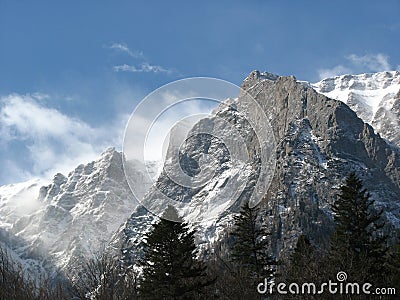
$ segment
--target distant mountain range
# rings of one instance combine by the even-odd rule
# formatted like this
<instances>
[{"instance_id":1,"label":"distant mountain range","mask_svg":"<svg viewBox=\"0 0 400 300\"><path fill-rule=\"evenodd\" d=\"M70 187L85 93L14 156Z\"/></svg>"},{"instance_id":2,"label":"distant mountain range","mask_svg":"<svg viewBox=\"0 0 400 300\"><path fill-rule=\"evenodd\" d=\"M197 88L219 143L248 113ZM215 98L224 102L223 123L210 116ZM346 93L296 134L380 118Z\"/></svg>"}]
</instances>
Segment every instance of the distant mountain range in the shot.
<instances>
[{"instance_id":1,"label":"distant mountain range","mask_svg":"<svg viewBox=\"0 0 400 300\"><path fill-rule=\"evenodd\" d=\"M346 75L325 79L311 86L317 91L331 98L342 101L348 105L363 121L373 126L376 131L384 138L400 147L400 71L393 71L391 72L384 72L355 75Z\"/></svg>"},{"instance_id":2,"label":"distant mountain range","mask_svg":"<svg viewBox=\"0 0 400 300\"><path fill-rule=\"evenodd\" d=\"M376 201L376 206L384 209L388 228L395 236L400 228L400 72L392 72L341 76L326 79L314 84L298 81L294 76L286 77L254 71L244 81L242 86L259 104L271 124L276 144L276 165L269 189L262 193L260 220L272 231L272 247L277 255L282 255L292 248L299 234L305 233L318 243L324 243L333 226L330 204L336 199L339 187L350 171L356 171ZM120 253L127 262L135 261L140 252L143 235L156 217L150 213L133 197L124 174L121 153L110 147L94 162L79 166L67 176L57 173L49 184L36 180L0 187L0 243L5 247L32 272L40 272L44 269L56 272L67 272L79 267L81 259L105 248ZM212 128L217 136L229 136L230 132L222 122L228 122L240 135L250 156L248 162L238 165L219 140L210 135L199 135L186 141L179 157L168 157L163 171L155 183L143 181L145 169L136 165L129 165L135 172L134 180L140 181L146 194L143 202L154 207L162 205L158 197L159 191L188 204L183 211L185 219L189 222L195 218L198 222L193 224L198 230L197 242L205 254L224 240L233 216L253 192L262 167L260 157L267 141L259 140L248 122L238 114L244 103L243 94L216 109L210 117L202 120L191 130L193 134L205 127ZM172 181L165 171L170 165L179 163L187 174L192 175L199 173L199 161L204 154L214 157L215 171L212 179L200 187L194 188L183 187ZM241 193L230 202L221 196L230 180L241 186ZM258 111L249 111L257 116Z\"/></svg>"}]
</instances>

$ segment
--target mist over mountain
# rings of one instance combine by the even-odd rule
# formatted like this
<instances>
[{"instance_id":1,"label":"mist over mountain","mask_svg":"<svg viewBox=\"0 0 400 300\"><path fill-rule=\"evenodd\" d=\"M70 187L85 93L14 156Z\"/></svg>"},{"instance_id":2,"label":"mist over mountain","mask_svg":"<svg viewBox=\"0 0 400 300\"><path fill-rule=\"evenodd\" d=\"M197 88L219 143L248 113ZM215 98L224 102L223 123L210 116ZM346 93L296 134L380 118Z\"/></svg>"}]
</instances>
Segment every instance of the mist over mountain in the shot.
<instances>
[{"instance_id":1,"label":"mist over mountain","mask_svg":"<svg viewBox=\"0 0 400 300\"><path fill-rule=\"evenodd\" d=\"M84 258L93 256L107 245L111 237L136 206L137 202L132 195L126 182L123 170L121 153L117 152L114 148L108 148L98 160L85 165L80 165L67 175L56 174L51 183L40 188L38 182L29 182L21 184L1 187L0 209L2 221L1 226L2 242L6 244L11 251L21 258L28 270L35 272L43 268L49 270L70 271L80 266L80 261ZM19 215L17 210L9 212L12 205L19 197L24 197L24 202L36 201L36 206L31 211ZM6 190L13 190L16 192L5 194Z\"/></svg>"},{"instance_id":2,"label":"mist over mountain","mask_svg":"<svg viewBox=\"0 0 400 300\"><path fill-rule=\"evenodd\" d=\"M274 154L276 165L269 188L260 195L261 221L272 231L272 250L277 255L283 255L293 248L298 236L303 233L323 245L333 228L331 205L335 200L344 178L353 170L358 174L376 202L376 209L383 208L388 230L395 236L400 228L400 150L399 146L400 118L400 74L396 72L383 72L374 74L346 75L323 80L315 84L301 82L292 76L287 77L254 71L243 81L242 88L257 101L271 125L276 146ZM128 262L134 262L139 255L144 234L157 218L135 200L130 190L123 169L123 155L110 147L95 161L85 165L80 165L68 175L56 174L49 185L34 180L24 183L0 187L0 240L31 272L41 272L42 269L67 272L78 267L81 260L104 248L120 255ZM198 122L191 131L192 138L187 139L181 148L179 156L168 156L162 172L154 184L150 181L144 181L143 190L147 192L143 200L147 207L160 208L159 192L187 204L182 212L186 221L197 220L191 225L198 229L197 241L206 256L215 245L220 245L221 250L234 215L253 192L261 172L261 153L269 141L259 139L249 122L238 113L243 107L245 95L239 95L217 109L208 117ZM171 180L166 170L178 163L189 177L200 173L199 165L215 171L209 181L195 188L184 187ZM221 140L210 135L200 134L206 127L217 136L228 137L232 128L239 134L249 155L249 160L245 162L235 161ZM146 171L143 167L128 162L127 167L135 172L134 178L142 182ZM240 193L225 194L233 197L222 197L230 181L235 183ZM205 154L213 159L206 165L200 163ZM259 111L248 111L258 117ZM157 163L151 163L154 168L158 168ZM22 203L34 203L30 207Z\"/></svg>"}]
</instances>

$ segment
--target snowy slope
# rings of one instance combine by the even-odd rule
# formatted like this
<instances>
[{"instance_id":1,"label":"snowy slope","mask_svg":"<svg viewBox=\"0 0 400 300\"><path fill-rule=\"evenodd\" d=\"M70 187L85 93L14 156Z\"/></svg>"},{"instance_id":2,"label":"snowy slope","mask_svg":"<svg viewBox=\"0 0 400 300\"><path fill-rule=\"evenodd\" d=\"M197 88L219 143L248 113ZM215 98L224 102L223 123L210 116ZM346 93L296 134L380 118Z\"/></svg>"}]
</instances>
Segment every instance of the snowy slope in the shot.
<instances>
[{"instance_id":1,"label":"snowy slope","mask_svg":"<svg viewBox=\"0 0 400 300\"><path fill-rule=\"evenodd\" d=\"M345 75L332 78L328 78L311 85L315 90L331 98L344 102L352 108L363 121L373 126L376 131L389 141L400 146L400 71L393 71L391 72L384 72L354 75Z\"/></svg>"},{"instance_id":2,"label":"snowy slope","mask_svg":"<svg viewBox=\"0 0 400 300\"><path fill-rule=\"evenodd\" d=\"M344 103L329 99L291 77L281 77L267 73L252 72L242 86L253 95L267 115L273 127L277 143L275 176L262 204L262 222L266 223L274 234L276 249L290 248L300 233L304 231L316 240L323 239L330 225L330 204L335 198L342 179L355 169L361 176L380 207L384 208L388 219L394 227L400 228L400 203L398 197L400 193L400 155L391 148L365 124ZM111 241L115 250L121 250L130 261L135 259L143 239L143 234L156 219L136 202L127 184L123 170L121 154L110 147L97 160L85 165L80 165L67 176L56 174L50 183L34 180L23 183L0 187L0 244L6 245L32 271L39 271L44 268L69 272L80 264L80 258L89 256L98 251ZM197 127L202 133L202 126L212 125L218 136L229 136L230 133L220 120L227 120L243 137L244 143L252 156L245 165L236 164L218 140L205 135L187 140L182 149L182 157L170 157L166 161L173 165L179 162L188 174L195 174L200 160L205 153L215 158L215 176L200 188L190 189L178 185L162 172L155 185L150 182L142 182L143 192L149 191L145 200L155 207L159 206L156 187L165 194L189 204L185 207L184 216L188 222L196 218L199 231L197 241L205 252L222 239L242 201L253 191L259 168L258 153L261 141L255 139L248 123L237 114L236 109L241 99L235 99L233 105L218 108L212 118L198 122ZM399 72L384 72L375 74L349 75L326 79L311 86L319 92L346 102L364 121L372 124L385 138L395 143L399 142L400 127ZM228 181L236 179L245 188L234 204L220 200ZM127 162L126 167L134 169L132 180L144 179L145 168ZM160 173L159 163L148 162L153 179Z\"/></svg>"},{"instance_id":3,"label":"snowy slope","mask_svg":"<svg viewBox=\"0 0 400 300\"><path fill-rule=\"evenodd\" d=\"M43 206L41 202L37 200L39 193L40 187L49 183L39 179L33 179L25 182L0 186L0 228L12 228L13 224L21 217L31 214Z\"/></svg>"},{"instance_id":4,"label":"snowy slope","mask_svg":"<svg viewBox=\"0 0 400 300\"><path fill-rule=\"evenodd\" d=\"M272 231L273 247L277 254L284 253L294 245L298 236L303 232L319 243L326 243L333 224L331 205L336 198L344 179L352 171L356 171L375 200L378 207L384 209L388 228L393 233L400 228L400 154L397 148L389 145L366 124L343 102L331 99L317 92L307 84L300 83L293 76L284 77L253 71L241 86L254 97L264 111L272 126L277 145L276 150L277 162L272 183L268 190L263 191L260 220ZM266 140L259 140L249 129L249 124L236 113L243 98L239 97L230 107L219 107L210 118L201 120L193 129L191 133L208 126L214 129L212 136L228 136L230 132L219 125L223 119L238 132L229 136L239 139L242 135L244 144L253 156L243 169L232 160L220 141L201 134L197 136L192 134L181 147L182 153L178 156L167 155L166 164L179 165L189 174L195 174L203 154L216 158L215 172L211 180L199 188L190 188L178 184L170 179L166 172L162 173L143 201L154 211L160 207L160 192L184 204L183 217L189 221L196 220L198 230L197 241L206 252L226 237L234 214L253 191L258 174L260 149L259 143L268 144ZM125 261L134 261L140 251L140 241L144 231L154 219L145 218L149 214L142 208L132 214L121 233L122 247ZM223 189L227 182L234 180L237 173L247 177L247 181L239 180L235 183L247 184L239 197L230 199L235 203L221 202L221 198L225 200ZM250 111L255 116L258 111ZM207 219L210 215L216 219ZM379 79L375 85L380 86Z\"/></svg>"},{"instance_id":5,"label":"snowy slope","mask_svg":"<svg viewBox=\"0 0 400 300\"><path fill-rule=\"evenodd\" d=\"M49 270L70 271L79 265L81 257L87 257L96 253L107 244L114 233L129 216L137 204L126 182L122 166L122 154L109 147L98 160L85 165L80 165L67 176L57 173L51 183L45 186L38 179L18 184L0 187L0 240L19 256L31 272L40 271L42 267Z\"/></svg>"}]
</instances>

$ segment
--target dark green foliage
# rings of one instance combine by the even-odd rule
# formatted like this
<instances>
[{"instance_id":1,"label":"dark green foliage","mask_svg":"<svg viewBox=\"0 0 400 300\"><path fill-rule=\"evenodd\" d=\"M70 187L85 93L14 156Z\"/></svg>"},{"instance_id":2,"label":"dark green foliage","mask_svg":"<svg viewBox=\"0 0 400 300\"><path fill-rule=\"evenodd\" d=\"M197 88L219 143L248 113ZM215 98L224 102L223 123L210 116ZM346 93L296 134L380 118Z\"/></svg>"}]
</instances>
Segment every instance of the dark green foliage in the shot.
<instances>
[{"instance_id":1,"label":"dark green foliage","mask_svg":"<svg viewBox=\"0 0 400 300\"><path fill-rule=\"evenodd\" d=\"M144 253L144 257L141 263L143 270L143 277L140 286L140 296L146 299L196 299L200 296L205 286L209 285L213 281L207 280L205 265L196 259L196 247L194 241L195 232L189 230L187 224L170 221L166 219L161 219L158 223L154 224L151 232L146 235ZM176 214L173 208L169 208L165 214Z\"/></svg>"},{"instance_id":2,"label":"dark green foliage","mask_svg":"<svg viewBox=\"0 0 400 300\"><path fill-rule=\"evenodd\" d=\"M274 271L278 266L276 262L270 254L270 234L266 231L258 209L252 208L245 204L238 215L234 217L234 226L231 234L227 231L207 255L207 261L200 261L197 257L194 231L189 230L187 223L167 221L179 219L176 210L171 207L164 214L167 219L163 219L153 225L151 231L145 236L143 258L140 262L143 271L140 278L135 270L137 265L123 265L118 257L111 257L103 253L84 263L72 281L57 285L49 280L29 279L21 266L14 262L7 253L0 248L0 299L27 299L31 300L48 299L161 299L264 299L264 295L257 294L257 285L266 278L277 283L281 282L301 284L311 282L317 285L330 280L336 281L336 275L340 270L347 273L349 282L370 283L375 287L393 287L400 291L400 244L396 243L388 250L386 236L382 234L384 224L381 219L382 212L377 212L374 208L374 202L355 173L351 173L342 187L338 198L332 207L335 224L335 230L329 246L319 243L310 233L311 242L306 235L300 235L290 256L282 258L282 262L279 266L279 278ZM326 293L322 295L285 295L284 299L338 299L336 295ZM368 299L363 295L349 295L346 299ZM278 293L267 296L271 299L283 299ZM306 217L308 206L302 208Z\"/></svg>"},{"instance_id":3,"label":"dark green foliage","mask_svg":"<svg viewBox=\"0 0 400 300\"><path fill-rule=\"evenodd\" d=\"M225 299L229 300L256 299L260 299L260 296L248 271L230 261L218 256L207 260L209 273L218 276L215 283L209 290L204 299Z\"/></svg>"},{"instance_id":4,"label":"dark green foliage","mask_svg":"<svg viewBox=\"0 0 400 300\"><path fill-rule=\"evenodd\" d=\"M338 199L332 207L336 228L331 242L331 246L329 258L330 262L336 268L332 272L344 271L348 273L351 278L364 282L378 283L382 281L386 266L386 254L387 250L386 241L386 237L380 232L384 225L381 219L382 211L376 213L373 207L374 201L370 199L370 194L363 187L361 181L353 171L346 180L345 185L341 187L341 192Z\"/></svg>"},{"instance_id":5,"label":"dark green foliage","mask_svg":"<svg viewBox=\"0 0 400 300\"><path fill-rule=\"evenodd\" d=\"M323 270L321 264L321 257L322 253L313 245L306 235L302 234L298 239L295 248L290 256L284 264L284 271L283 275L285 282L289 285L292 283L296 283L300 286L304 283L313 283L317 284L324 281ZM290 299L320 299L319 297L311 294L301 295L295 295L289 294L284 297Z\"/></svg>"},{"instance_id":6,"label":"dark green foliage","mask_svg":"<svg viewBox=\"0 0 400 300\"><path fill-rule=\"evenodd\" d=\"M294 282L298 283L309 282L318 282L320 274L318 265L319 259L319 255L316 248L305 235L301 234L298 239L295 247L290 257L286 271L285 277L287 282Z\"/></svg>"},{"instance_id":7,"label":"dark green foliage","mask_svg":"<svg viewBox=\"0 0 400 300\"><path fill-rule=\"evenodd\" d=\"M266 278L271 278L273 275L273 268L275 262L272 256L268 254L268 238L269 234L262 225L257 222L258 209L256 207L250 208L247 202L242 208L239 215L234 217L234 229L231 234L235 239L231 257L233 262L240 268L247 271L248 275L256 281L254 282L260 282Z\"/></svg>"}]
</instances>

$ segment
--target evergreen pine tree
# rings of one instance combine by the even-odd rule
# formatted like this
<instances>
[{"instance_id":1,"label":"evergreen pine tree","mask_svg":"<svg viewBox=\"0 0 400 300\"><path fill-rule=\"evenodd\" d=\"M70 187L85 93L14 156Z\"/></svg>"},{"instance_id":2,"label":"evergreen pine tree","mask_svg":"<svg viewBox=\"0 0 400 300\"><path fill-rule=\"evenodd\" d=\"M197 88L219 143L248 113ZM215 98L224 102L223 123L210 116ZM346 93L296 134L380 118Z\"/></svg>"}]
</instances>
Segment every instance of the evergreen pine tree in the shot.
<instances>
[{"instance_id":1,"label":"evergreen pine tree","mask_svg":"<svg viewBox=\"0 0 400 300\"><path fill-rule=\"evenodd\" d=\"M206 266L196 259L196 247L194 241L195 231L190 231L187 224L182 222L175 222L163 218L157 223L153 224L152 230L146 235L143 260L140 262L143 270L143 277L139 288L141 297L145 299L197 299L205 286L209 285L212 281L206 279ZM173 207L169 207L165 213L164 217L169 214L174 214L173 219L178 219L177 212Z\"/></svg>"},{"instance_id":2,"label":"evergreen pine tree","mask_svg":"<svg viewBox=\"0 0 400 300\"><path fill-rule=\"evenodd\" d=\"M353 171L346 180L345 185L341 187L341 192L338 199L332 206L336 228L331 243L329 259L334 265L334 272L343 271L348 272L351 278L366 282L377 283L381 279L384 272L387 248L386 243L386 236L382 235L381 230L384 225L381 221L382 211L376 213L373 208L374 201L370 199L370 195L363 187L362 182Z\"/></svg>"},{"instance_id":3,"label":"evergreen pine tree","mask_svg":"<svg viewBox=\"0 0 400 300\"><path fill-rule=\"evenodd\" d=\"M298 239L295 247L290 257L286 273L286 278L287 282L294 282L298 283L309 282L317 282L319 278L318 269L318 264L316 252L316 248L310 241L306 235L301 234Z\"/></svg>"},{"instance_id":4,"label":"evergreen pine tree","mask_svg":"<svg viewBox=\"0 0 400 300\"><path fill-rule=\"evenodd\" d=\"M272 256L268 254L268 236L270 235L261 224L257 222L258 209L255 207L251 208L248 203L245 203L238 215L234 217L234 229L231 235L235 238L231 256L233 262L248 272L249 276L253 279L254 283L260 282L264 280L264 278L270 278L274 275L273 267L276 263Z\"/></svg>"}]
</instances>

